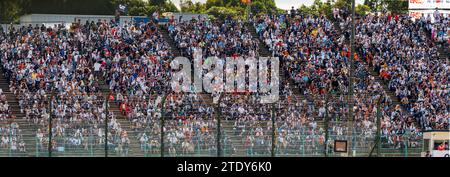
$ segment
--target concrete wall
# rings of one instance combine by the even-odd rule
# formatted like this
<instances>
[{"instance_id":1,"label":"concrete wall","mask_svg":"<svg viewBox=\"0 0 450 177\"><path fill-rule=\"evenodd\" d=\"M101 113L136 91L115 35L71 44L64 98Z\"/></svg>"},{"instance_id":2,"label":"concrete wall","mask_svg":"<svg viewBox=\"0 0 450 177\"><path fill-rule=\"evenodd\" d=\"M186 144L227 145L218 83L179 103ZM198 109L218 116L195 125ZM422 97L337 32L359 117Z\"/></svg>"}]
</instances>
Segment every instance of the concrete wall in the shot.
<instances>
[{"instance_id":1,"label":"concrete wall","mask_svg":"<svg viewBox=\"0 0 450 177\"><path fill-rule=\"evenodd\" d=\"M58 24L64 24L68 25L76 21L80 20L83 24L87 21L92 21L96 22L99 20L105 20L109 21L115 19L115 16L111 15L72 15L50 14L31 14L29 15L25 15L20 18L20 24L15 24L13 25L16 29L22 26L27 26L31 24L33 26L37 25L41 26L43 24L48 27L51 27ZM203 19L208 18L207 14L178 13L177 13L170 13L170 16L166 17L170 19L172 15L177 22L181 16L181 21L188 21L194 18L198 20L199 16ZM144 16L121 16L121 23L132 21L136 18L148 18ZM11 24L0 24L6 32ZM161 21L162 25L166 22Z\"/></svg>"},{"instance_id":2,"label":"concrete wall","mask_svg":"<svg viewBox=\"0 0 450 177\"><path fill-rule=\"evenodd\" d=\"M33 25L38 24L48 24L46 23L55 24L62 24L60 23L69 24L79 20L83 23L87 21L92 21L96 22L99 20L105 20L109 21L115 19L115 16L111 15L72 15L50 14L29 14L31 15L26 15L21 17L20 20L20 24L26 25L31 24ZM133 20L133 18L138 17L138 16L121 16L121 23L124 22L128 22ZM141 18L146 18L143 16L139 16Z\"/></svg>"},{"instance_id":3,"label":"concrete wall","mask_svg":"<svg viewBox=\"0 0 450 177\"><path fill-rule=\"evenodd\" d=\"M3 30L6 32L8 32L9 27L10 29L11 24L0 24L1 27L3 27ZM16 29L20 28L20 27L24 25L18 24L13 24L12 26Z\"/></svg>"},{"instance_id":4,"label":"concrete wall","mask_svg":"<svg viewBox=\"0 0 450 177\"><path fill-rule=\"evenodd\" d=\"M181 16L181 21L188 21L194 18L197 19L198 19L199 15L202 19L208 18L208 15L206 14L199 14L183 13L172 13L172 16L173 14L175 20L178 22ZM170 19L171 17L169 16L168 18Z\"/></svg>"}]
</instances>

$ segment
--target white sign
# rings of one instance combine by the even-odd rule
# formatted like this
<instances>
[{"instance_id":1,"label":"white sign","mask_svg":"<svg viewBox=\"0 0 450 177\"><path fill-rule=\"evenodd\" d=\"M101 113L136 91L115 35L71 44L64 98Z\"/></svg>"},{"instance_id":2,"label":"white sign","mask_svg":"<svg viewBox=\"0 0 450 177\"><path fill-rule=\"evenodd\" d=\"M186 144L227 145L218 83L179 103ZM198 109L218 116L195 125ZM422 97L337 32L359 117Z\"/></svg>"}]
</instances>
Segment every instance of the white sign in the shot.
<instances>
[{"instance_id":1,"label":"white sign","mask_svg":"<svg viewBox=\"0 0 450 177\"><path fill-rule=\"evenodd\" d=\"M411 19L417 20L415 19L420 19L422 16L423 14L425 18L427 18L429 14L433 22L434 22L434 18L433 15L435 11L436 10L410 10L409 12L409 16L413 18ZM444 17L448 17L450 14L450 10L439 10L440 15L441 14L443 14Z\"/></svg>"},{"instance_id":2,"label":"white sign","mask_svg":"<svg viewBox=\"0 0 450 177\"><path fill-rule=\"evenodd\" d=\"M432 157L450 157L450 150L443 151L433 150L432 155Z\"/></svg>"},{"instance_id":3,"label":"white sign","mask_svg":"<svg viewBox=\"0 0 450 177\"><path fill-rule=\"evenodd\" d=\"M436 9L434 8L443 9L450 9L450 0L409 0L409 9Z\"/></svg>"}]
</instances>

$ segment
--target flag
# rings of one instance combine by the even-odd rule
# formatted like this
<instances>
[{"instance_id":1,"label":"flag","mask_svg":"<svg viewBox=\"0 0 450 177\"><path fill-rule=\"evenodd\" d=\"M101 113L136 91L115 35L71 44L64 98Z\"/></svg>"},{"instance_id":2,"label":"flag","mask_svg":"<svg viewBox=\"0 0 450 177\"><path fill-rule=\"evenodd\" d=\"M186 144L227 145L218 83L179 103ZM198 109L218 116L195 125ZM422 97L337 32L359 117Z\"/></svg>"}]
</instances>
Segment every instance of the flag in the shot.
<instances>
[{"instance_id":1,"label":"flag","mask_svg":"<svg viewBox=\"0 0 450 177\"><path fill-rule=\"evenodd\" d=\"M127 6L122 4L119 5L119 9L122 13L126 13L127 10Z\"/></svg>"}]
</instances>

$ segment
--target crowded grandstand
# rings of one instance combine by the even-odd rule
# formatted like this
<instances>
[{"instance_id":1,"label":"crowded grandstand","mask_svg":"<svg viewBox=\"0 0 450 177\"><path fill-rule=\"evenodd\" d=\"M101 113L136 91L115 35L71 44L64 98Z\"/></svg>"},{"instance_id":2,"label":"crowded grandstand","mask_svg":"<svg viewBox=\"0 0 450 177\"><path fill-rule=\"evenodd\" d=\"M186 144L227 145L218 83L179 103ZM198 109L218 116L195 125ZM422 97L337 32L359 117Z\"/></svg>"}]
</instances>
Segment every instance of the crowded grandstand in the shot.
<instances>
[{"instance_id":1,"label":"crowded grandstand","mask_svg":"<svg viewBox=\"0 0 450 177\"><path fill-rule=\"evenodd\" d=\"M295 156L342 156L335 150L335 139L348 141L350 156L369 156L375 148L386 156L420 156L424 148L424 131L450 131L450 59L449 16L438 13L414 19L407 15L391 13L371 13L353 17L347 9L334 8L332 16L306 14L294 9L288 11L268 14L250 14L248 19L225 18L221 19L198 15L177 18L173 15L166 17L163 23L157 11L146 21L109 19L85 20L77 19L71 23L59 23L51 25L9 25L0 28L0 57L2 70L0 96L0 156L106 156L130 157L137 156ZM197 54L207 57L234 58L278 57L280 61L280 100L271 104L261 104L261 94L245 92L197 93L174 92L171 87L171 79L175 71L171 68L171 61L180 56L193 60ZM439 143L439 149L449 151L449 140ZM350 44L353 32L355 45Z\"/></svg>"}]
</instances>

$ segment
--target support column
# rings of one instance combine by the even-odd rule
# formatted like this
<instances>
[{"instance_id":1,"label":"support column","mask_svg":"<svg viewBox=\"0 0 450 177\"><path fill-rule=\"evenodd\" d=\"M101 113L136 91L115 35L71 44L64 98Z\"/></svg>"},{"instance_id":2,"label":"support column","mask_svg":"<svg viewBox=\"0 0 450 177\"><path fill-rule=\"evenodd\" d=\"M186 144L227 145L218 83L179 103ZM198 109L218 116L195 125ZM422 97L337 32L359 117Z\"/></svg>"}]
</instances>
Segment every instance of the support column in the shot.
<instances>
[{"instance_id":1,"label":"support column","mask_svg":"<svg viewBox=\"0 0 450 177\"><path fill-rule=\"evenodd\" d=\"M161 120L160 124L161 122L160 129L160 136L161 134L160 141L160 151L161 157L164 157L164 148L165 150L164 143L164 133L165 117L165 107L164 107L166 99L168 95L169 94L165 94L163 97L163 99L161 103L161 115L160 122Z\"/></svg>"}]
</instances>

